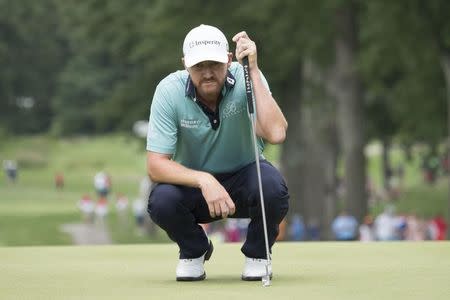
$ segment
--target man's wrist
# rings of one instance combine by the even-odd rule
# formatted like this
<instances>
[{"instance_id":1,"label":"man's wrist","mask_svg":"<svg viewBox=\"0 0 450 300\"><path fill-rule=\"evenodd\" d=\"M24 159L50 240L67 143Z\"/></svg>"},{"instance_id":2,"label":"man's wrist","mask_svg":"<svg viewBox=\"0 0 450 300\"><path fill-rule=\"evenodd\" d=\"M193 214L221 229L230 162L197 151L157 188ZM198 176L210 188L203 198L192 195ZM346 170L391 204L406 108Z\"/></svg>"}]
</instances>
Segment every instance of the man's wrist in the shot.
<instances>
[{"instance_id":1,"label":"man's wrist","mask_svg":"<svg viewBox=\"0 0 450 300\"><path fill-rule=\"evenodd\" d=\"M202 189L210 179L211 174L204 172L198 171L198 175L197 173L195 177L196 179L196 187Z\"/></svg>"}]
</instances>

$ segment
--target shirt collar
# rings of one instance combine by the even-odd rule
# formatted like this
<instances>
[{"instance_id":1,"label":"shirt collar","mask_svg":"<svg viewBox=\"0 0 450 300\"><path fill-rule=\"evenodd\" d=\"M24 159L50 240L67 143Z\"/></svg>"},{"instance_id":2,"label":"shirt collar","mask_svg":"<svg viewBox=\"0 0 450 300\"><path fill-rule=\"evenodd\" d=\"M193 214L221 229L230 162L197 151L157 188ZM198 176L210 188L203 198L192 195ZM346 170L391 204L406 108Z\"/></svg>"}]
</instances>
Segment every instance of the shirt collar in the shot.
<instances>
[{"instance_id":1,"label":"shirt collar","mask_svg":"<svg viewBox=\"0 0 450 300\"><path fill-rule=\"evenodd\" d=\"M185 87L185 96L192 97L190 98L195 99L196 97L195 91L195 87L192 81L190 76L188 76ZM221 94L224 94L224 92L233 88L235 84L235 79L234 77L228 69L227 71L227 75L225 80L224 89Z\"/></svg>"}]
</instances>

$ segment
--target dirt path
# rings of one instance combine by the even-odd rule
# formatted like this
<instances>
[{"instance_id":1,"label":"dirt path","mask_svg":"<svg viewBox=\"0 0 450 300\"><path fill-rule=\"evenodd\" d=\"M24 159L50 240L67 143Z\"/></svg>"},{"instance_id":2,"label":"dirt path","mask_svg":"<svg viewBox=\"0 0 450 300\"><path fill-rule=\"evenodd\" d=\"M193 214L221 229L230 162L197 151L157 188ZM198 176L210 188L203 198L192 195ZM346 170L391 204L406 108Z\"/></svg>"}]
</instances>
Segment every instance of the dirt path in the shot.
<instances>
[{"instance_id":1,"label":"dirt path","mask_svg":"<svg viewBox=\"0 0 450 300\"><path fill-rule=\"evenodd\" d=\"M112 244L112 240L108 231L104 226L78 223L79 224L66 224L62 225L60 230L71 235L74 244L79 245L93 245Z\"/></svg>"}]
</instances>

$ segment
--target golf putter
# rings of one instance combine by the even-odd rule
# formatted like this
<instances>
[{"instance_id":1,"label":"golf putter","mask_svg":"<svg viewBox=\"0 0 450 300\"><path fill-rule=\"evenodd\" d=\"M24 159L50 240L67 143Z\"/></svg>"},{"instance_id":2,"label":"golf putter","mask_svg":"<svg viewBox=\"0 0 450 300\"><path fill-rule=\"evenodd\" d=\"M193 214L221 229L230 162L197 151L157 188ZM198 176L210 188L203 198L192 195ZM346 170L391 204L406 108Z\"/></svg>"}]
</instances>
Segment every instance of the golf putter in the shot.
<instances>
[{"instance_id":1,"label":"golf putter","mask_svg":"<svg viewBox=\"0 0 450 300\"><path fill-rule=\"evenodd\" d=\"M249 70L249 64L248 57L243 57L243 64L245 84L246 93L249 113L252 125L252 129L253 141L255 156L259 189L261 204L261 208L263 223L264 234L266 251L267 262L265 267L266 271L266 275L262 276L262 284L265 288L271 285L271 281L270 277L269 268L271 261L268 239L267 227L266 218L262 185L260 165L259 154L257 143L256 128L256 117L253 105L254 99L252 90L251 81Z\"/></svg>"}]
</instances>

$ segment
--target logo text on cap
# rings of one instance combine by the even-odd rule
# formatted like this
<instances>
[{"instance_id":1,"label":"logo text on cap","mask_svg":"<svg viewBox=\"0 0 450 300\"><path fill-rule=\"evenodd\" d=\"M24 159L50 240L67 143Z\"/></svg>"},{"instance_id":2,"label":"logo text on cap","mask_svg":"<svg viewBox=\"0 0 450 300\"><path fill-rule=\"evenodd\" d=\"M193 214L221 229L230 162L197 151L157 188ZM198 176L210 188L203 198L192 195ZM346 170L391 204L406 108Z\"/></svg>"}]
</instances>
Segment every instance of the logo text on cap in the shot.
<instances>
[{"instance_id":1,"label":"logo text on cap","mask_svg":"<svg viewBox=\"0 0 450 300\"><path fill-rule=\"evenodd\" d=\"M189 47L192 48L196 46L205 45L213 45L220 46L220 41L214 40L201 40L199 41L193 41L189 43Z\"/></svg>"}]
</instances>

